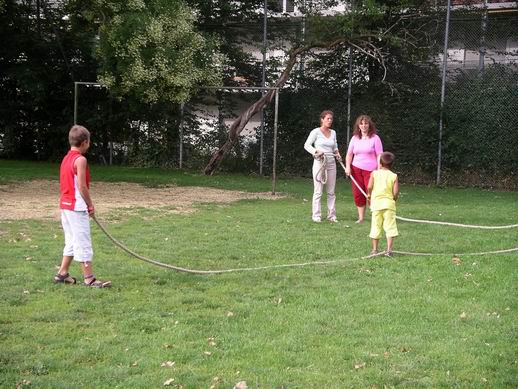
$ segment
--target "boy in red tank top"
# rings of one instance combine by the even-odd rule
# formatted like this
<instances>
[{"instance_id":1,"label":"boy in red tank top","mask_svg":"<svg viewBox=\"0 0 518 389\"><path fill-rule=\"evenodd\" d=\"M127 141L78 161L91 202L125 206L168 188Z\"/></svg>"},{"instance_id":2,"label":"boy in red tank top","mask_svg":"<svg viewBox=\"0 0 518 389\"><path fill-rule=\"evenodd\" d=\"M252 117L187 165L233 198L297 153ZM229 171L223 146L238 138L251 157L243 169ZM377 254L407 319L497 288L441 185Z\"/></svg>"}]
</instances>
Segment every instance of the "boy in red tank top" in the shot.
<instances>
[{"instance_id":1,"label":"boy in red tank top","mask_svg":"<svg viewBox=\"0 0 518 389\"><path fill-rule=\"evenodd\" d=\"M90 147L90 133L84 126L74 125L69 132L70 149L60 165L60 199L61 219L65 240L62 263L58 272L54 277L54 283L76 284L76 279L69 274L69 270L72 260L79 262L83 271L84 281L83 285L95 287L106 287L111 285L111 281L102 281L95 278L92 265L93 252L91 239L89 217L94 215L94 207L89 193L90 173L87 161L84 155Z\"/></svg>"}]
</instances>

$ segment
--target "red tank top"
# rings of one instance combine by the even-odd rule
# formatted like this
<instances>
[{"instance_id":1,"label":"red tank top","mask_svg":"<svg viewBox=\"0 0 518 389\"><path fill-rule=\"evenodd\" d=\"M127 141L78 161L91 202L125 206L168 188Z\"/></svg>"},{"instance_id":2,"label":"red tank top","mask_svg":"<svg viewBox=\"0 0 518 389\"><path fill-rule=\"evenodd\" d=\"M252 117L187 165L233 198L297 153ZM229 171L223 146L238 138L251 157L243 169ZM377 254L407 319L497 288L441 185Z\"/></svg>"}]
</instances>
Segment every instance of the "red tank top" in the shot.
<instances>
[{"instance_id":1,"label":"red tank top","mask_svg":"<svg viewBox=\"0 0 518 389\"><path fill-rule=\"evenodd\" d=\"M60 208L62 209L78 211L87 211L87 206L79 191L78 186L77 172L74 166L75 160L83 154L76 150L70 150L64 158L61 164L60 171ZM86 184L89 189L90 182L90 172L87 164L86 173Z\"/></svg>"}]
</instances>

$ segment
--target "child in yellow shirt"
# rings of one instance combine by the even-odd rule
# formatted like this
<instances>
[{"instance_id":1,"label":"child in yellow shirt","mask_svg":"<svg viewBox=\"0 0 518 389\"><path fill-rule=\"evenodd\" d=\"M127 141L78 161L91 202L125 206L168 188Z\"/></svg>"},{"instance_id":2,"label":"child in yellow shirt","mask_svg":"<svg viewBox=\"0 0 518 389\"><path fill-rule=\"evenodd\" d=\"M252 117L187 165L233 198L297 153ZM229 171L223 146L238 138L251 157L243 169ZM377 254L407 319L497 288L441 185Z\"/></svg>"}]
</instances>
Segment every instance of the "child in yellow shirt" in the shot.
<instances>
[{"instance_id":1,"label":"child in yellow shirt","mask_svg":"<svg viewBox=\"0 0 518 389\"><path fill-rule=\"evenodd\" d=\"M392 251L394 238L399 235L396 223L396 201L398 197L399 189L398 179L397 175L390 170L393 164L395 158L394 154L387 152L380 153L380 168L372 173L368 185L368 194L371 201L370 207L372 212L370 237L372 240L372 250L371 255L378 254L378 243L384 229L387 241L387 247L385 256L392 257Z\"/></svg>"}]
</instances>

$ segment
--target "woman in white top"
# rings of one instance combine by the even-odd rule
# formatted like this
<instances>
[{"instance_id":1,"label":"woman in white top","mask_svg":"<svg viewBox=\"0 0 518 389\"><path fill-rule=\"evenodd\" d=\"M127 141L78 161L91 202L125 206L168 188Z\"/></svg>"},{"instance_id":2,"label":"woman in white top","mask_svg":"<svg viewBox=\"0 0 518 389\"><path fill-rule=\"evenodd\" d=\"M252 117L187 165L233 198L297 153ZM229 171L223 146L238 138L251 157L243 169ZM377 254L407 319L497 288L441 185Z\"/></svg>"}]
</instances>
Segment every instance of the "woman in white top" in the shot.
<instances>
[{"instance_id":1,"label":"woman in white top","mask_svg":"<svg viewBox=\"0 0 518 389\"><path fill-rule=\"evenodd\" d=\"M320 115L321 126L311 131L303 147L314 157L312 172L313 174L314 190L312 204L312 220L315 222L321 222L321 207L320 202L324 184L326 185L327 193L327 205L328 209L327 220L337 223L335 204L336 163L334 158L341 158L338 149L336 137L336 133L331 127L333 120L333 112L329 110L325 110Z\"/></svg>"}]
</instances>

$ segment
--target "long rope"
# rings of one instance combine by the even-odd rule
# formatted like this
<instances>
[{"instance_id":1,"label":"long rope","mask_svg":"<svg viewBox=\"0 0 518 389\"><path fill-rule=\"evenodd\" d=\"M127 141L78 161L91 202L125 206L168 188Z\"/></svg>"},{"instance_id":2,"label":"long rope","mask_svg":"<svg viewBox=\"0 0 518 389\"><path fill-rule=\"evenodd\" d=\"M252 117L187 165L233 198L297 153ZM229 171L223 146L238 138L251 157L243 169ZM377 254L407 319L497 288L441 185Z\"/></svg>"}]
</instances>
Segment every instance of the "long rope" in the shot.
<instances>
[{"instance_id":1,"label":"long rope","mask_svg":"<svg viewBox=\"0 0 518 389\"><path fill-rule=\"evenodd\" d=\"M93 214L92 217L96 224L113 243L128 254L138 259L151 264L168 269L191 274L210 275L239 272L247 272L274 269L336 264L341 263L350 263L380 256L386 254L384 252L356 258L338 260L318 261L299 263L273 265L257 267L238 268L215 270L207 270L191 269L164 263L157 260L145 257L133 251L111 235ZM473 226L454 223L439 222L402 218L398 218L407 221L465 227L494 229L497 228L511 228L518 225L490 227L486 226ZM473 253L455 254L461 256L474 256L518 252L518 247L493 251ZM392 252L400 255L425 256L452 255L445 253L418 253L399 251ZM352 181L367 199L367 195L351 175L350 177ZM338 160L341 165L345 171L345 166L341 160ZM323 165L325 169L325 161Z\"/></svg>"},{"instance_id":2,"label":"long rope","mask_svg":"<svg viewBox=\"0 0 518 389\"><path fill-rule=\"evenodd\" d=\"M492 230L497 229L506 229L517 228L518 224L505 225L499 226L490 226L476 225L446 222L428 220L407 218L399 216L396 216L396 219L403 221L410 222L428 224L445 225L449 226L465 228L484 229ZM352 175L349 176L352 182L365 197L368 198L367 194L361 187ZM342 161L339 161L344 170L346 169Z\"/></svg>"},{"instance_id":3,"label":"long rope","mask_svg":"<svg viewBox=\"0 0 518 389\"><path fill-rule=\"evenodd\" d=\"M113 243L128 254L140 260L163 268L191 274L212 275L228 273L257 271L274 269L289 268L324 265L329 265L343 263L353 263L361 260L365 260L384 255L385 252L355 258L338 260L318 261L298 263L273 265L257 267L238 268L215 270L207 270L191 269L164 263L154 259L148 258L136 253L112 236L94 215L92 217L96 224ZM492 254L498 254L518 252L518 247L514 248L493 251L473 253L453 254L459 256L478 256ZM448 253L418 253L399 251L392 252L400 255L421 256L437 256L452 255Z\"/></svg>"},{"instance_id":4,"label":"long rope","mask_svg":"<svg viewBox=\"0 0 518 389\"><path fill-rule=\"evenodd\" d=\"M143 256L136 253L112 236L94 215L92 217L96 224L115 245L131 256L148 263L161 267L185 273L207 275L240 272L246 272L282 268L300 267L320 265L327 265L331 264L355 262L360 260L369 259L378 256L383 255L383 253L374 254L367 256L355 258L338 260L320 261L286 264L273 265L257 267L239 268L215 270L205 270L191 269L168 264L152 259Z\"/></svg>"}]
</instances>

